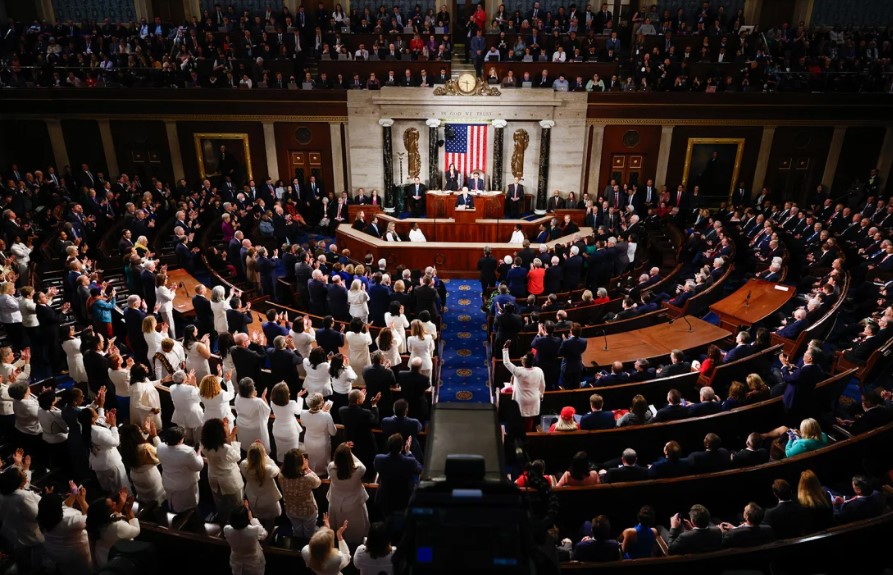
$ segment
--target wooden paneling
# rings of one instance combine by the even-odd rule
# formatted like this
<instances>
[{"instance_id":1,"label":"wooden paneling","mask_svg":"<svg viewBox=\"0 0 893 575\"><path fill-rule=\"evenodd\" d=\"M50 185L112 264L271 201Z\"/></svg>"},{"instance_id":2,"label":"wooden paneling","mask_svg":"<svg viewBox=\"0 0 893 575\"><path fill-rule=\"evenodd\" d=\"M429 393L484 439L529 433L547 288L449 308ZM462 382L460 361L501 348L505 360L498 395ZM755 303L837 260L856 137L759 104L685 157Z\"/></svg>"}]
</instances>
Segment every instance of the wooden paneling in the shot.
<instances>
[{"instance_id":1,"label":"wooden paneling","mask_svg":"<svg viewBox=\"0 0 893 575\"><path fill-rule=\"evenodd\" d=\"M293 166L298 165L306 166L304 176L304 182L313 173L317 175L317 179L322 185L324 190L338 193L342 190L332 190L334 179L331 154L331 135L328 123L275 122L274 127L277 155L277 164L279 168L279 179L287 181L295 177Z\"/></svg>"},{"instance_id":2,"label":"wooden paneling","mask_svg":"<svg viewBox=\"0 0 893 575\"><path fill-rule=\"evenodd\" d=\"M600 193L608 184L612 176L615 156L622 156L640 158L642 165L639 186L643 186L647 178L653 178L656 171L661 134L661 126L618 126L605 126L601 163L601 169L597 180L591 179L589 192L590 196ZM629 168L624 162L624 170Z\"/></svg>"},{"instance_id":3,"label":"wooden paneling","mask_svg":"<svg viewBox=\"0 0 893 575\"><path fill-rule=\"evenodd\" d=\"M802 203L808 194L812 192L821 181L834 128L791 127L779 126L775 132L765 182L774 197L790 199ZM756 194L759 190L750 190Z\"/></svg>"},{"instance_id":4,"label":"wooden paneling","mask_svg":"<svg viewBox=\"0 0 893 575\"><path fill-rule=\"evenodd\" d=\"M77 173L83 163L88 164L94 174L101 173L109 176L98 124L95 120L62 120L61 124L65 143L73 171Z\"/></svg>"},{"instance_id":5,"label":"wooden paneling","mask_svg":"<svg viewBox=\"0 0 893 575\"><path fill-rule=\"evenodd\" d=\"M833 196L842 195L850 186L857 177L861 179L863 183L867 180L869 169L876 167L885 133L885 128L881 126L874 126L870 127L851 127L847 129L840 155L837 169L831 191Z\"/></svg>"},{"instance_id":6,"label":"wooden paneling","mask_svg":"<svg viewBox=\"0 0 893 575\"><path fill-rule=\"evenodd\" d=\"M711 126L678 126L674 129L668 163L668 169L665 183L672 192L683 179L683 172L689 138L745 138L745 143L738 178L749 184L753 179L763 130L759 127Z\"/></svg>"},{"instance_id":7,"label":"wooden paneling","mask_svg":"<svg viewBox=\"0 0 893 575\"><path fill-rule=\"evenodd\" d=\"M194 133L248 133L253 176L258 183L262 182L267 170L265 141L262 124L258 122L222 122L178 122L177 128L186 180L190 182L199 181L199 171L194 142Z\"/></svg>"},{"instance_id":8,"label":"wooden paneling","mask_svg":"<svg viewBox=\"0 0 893 575\"><path fill-rule=\"evenodd\" d=\"M62 166L56 166L46 124L40 120L16 120L10 119L0 122L0 168L5 173L12 163L17 163L20 169L24 171L31 171L39 167L44 170L48 165L54 165L60 175Z\"/></svg>"},{"instance_id":9,"label":"wooden paneling","mask_svg":"<svg viewBox=\"0 0 893 575\"><path fill-rule=\"evenodd\" d=\"M170 150L164 123L159 121L151 122L129 121L111 121L110 125L117 155L118 165L121 172L131 175L138 174L145 183L153 177L157 177L167 182L171 182L184 176L183 174L173 174L171 165Z\"/></svg>"}]
</instances>

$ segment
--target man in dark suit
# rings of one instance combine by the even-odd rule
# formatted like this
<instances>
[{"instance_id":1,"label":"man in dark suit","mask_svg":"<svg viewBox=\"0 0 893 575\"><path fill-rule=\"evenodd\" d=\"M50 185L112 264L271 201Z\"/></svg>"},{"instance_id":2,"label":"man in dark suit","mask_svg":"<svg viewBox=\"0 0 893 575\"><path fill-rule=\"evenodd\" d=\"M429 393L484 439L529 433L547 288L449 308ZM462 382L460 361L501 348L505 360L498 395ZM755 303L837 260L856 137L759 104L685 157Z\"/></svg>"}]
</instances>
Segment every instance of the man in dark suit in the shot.
<instances>
[{"instance_id":1,"label":"man in dark suit","mask_svg":"<svg viewBox=\"0 0 893 575\"><path fill-rule=\"evenodd\" d=\"M565 205L564 199L560 196L560 192L557 190L555 190L552 196L547 200L546 211L549 213L553 212L558 209L563 209Z\"/></svg>"},{"instance_id":2,"label":"man in dark suit","mask_svg":"<svg viewBox=\"0 0 893 575\"><path fill-rule=\"evenodd\" d=\"M884 511L884 500L880 491L873 489L869 479L862 475L855 475L852 480L853 496L849 498L838 496L833 499L835 521L841 524L879 516Z\"/></svg>"},{"instance_id":3,"label":"man in dark suit","mask_svg":"<svg viewBox=\"0 0 893 575\"><path fill-rule=\"evenodd\" d=\"M476 171L471 175L467 184L468 189L473 192L479 192L486 191L486 186L485 181L483 177L480 172Z\"/></svg>"},{"instance_id":4,"label":"man in dark suit","mask_svg":"<svg viewBox=\"0 0 893 575\"><path fill-rule=\"evenodd\" d=\"M349 321L350 317L347 291L344 286L342 278L338 275L333 275L327 289L327 301L330 313L336 320L343 321Z\"/></svg>"},{"instance_id":5,"label":"man in dark suit","mask_svg":"<svg viewBox=\"0 0 893 575\"><path fill-rule=\"evenodd\" d=\"M192 302L195 313L195 324L198 330L199 337L214 332L213 327L213 313L208 298L205 296L207 289L202 283L195 286L195 294L192 298Z\"/></svg>"},{"instance_id":6,"label":"man in dark suit","mask_svg":"<svg viewBox=\"0 0 893 575\"><path fill-rule=\"evenodd\" d=\"M667 395L667 405L658 410L652 420L654 423L678 420L688 417L688 409L683 403L682 395L677 389L671 389Z\"/></svg>"},{"instance_id":7,"label":"man in dark suit","mask_svg":"<svg viewBox=\"0 0 893 575\"><path fill-rule=\"evenodd\" d=\"M609 411L603 411L604 401L602 397L597 394L590 395L590 412L581 418L580 425L580 430L590 430L611 429L617 426L616 424L613 412Z\"/></svg>"},{"instance_id":8,"label":"man in dark suit","mask_svg":"<svg viewBox=\"0 0 893 575\"><path fill-rule=\"evenodd\" d=\"M408 193L408 206L412 212L412 216L418 218L423 214L425 204L426 186L420 182L420 178L416 177L413 183L409 188Z\"/></svg>"},{"instance_id":9,"label":"man in dark suit","mask_svg":"<svg viewBox=\"0 0 893 575\"><path fill-rule=\"evenodd\" d=\"M380 396L372 397L369 401L370 409L362 407L366 402L366 390L354 389L348 394L348 405L340 407L338 413L341 421L344 426L345 440L353 442L352 452L365 465L367 470L363 480L369 481L374 478L375 473L374 464L374 459L377 452L375 438L371 430L379 425L379 413L377 405L380 400Z\"/></svg>"},{"instance_id":10,"label":"man in dark suit","mask_svg":"<svg viewBox=\"0 0 893 575\"><path fill-rule=\"evenodd\" d=\"M574 323L571 328L571 334L563 340L559 349L559 356L563 357L560 370L560 386L564 389L575 389L579 388L583 372L582 355L585 351L588 343L586 339L580 337L582 332L582 328L580 324Z\"/></svg>"},{"instance_id":11,"label":"man in dark suit","mask_svg":"<svg viewBox=\"0 0 893 575\"><path fill-rule=\"evenodd\" d=\"M325 316L329 314L328 301L328 293L327 284L325 280L326 276L318 269L312 271L311 279L307 283L307 289L309 301L308 307L311 314L321 316Z\"/></svg>"},{"instance_id":12,"label":"man in dark suit","mask_svg":"<svg viewBox=\"0 0 893 575\"><path fill-rule=\"evenodd\" d=\"M689 373L691 370L691 364L685 360L683 351L678 349L672 350L670 355L671 363L660 368L657 372L658 377L668 377L685 373Z\"/></svg>"},{"instance_id":13,"label":"man in dark suit","mask_svg":"<svg viewBox=\"0 0 893 575\"><path fill-rule=\"evenodd\" d=\"M369 307L369 321L375 325L384 327L384 315L388 310L390 302L391 291L390 287L382 283L382 273L376 272L372 278L372 282L368 289L368 293L370 298L368 303Z\"/></svg>"},{"instance_id":14,"label":"man in dark suit","mask_svg":"<svg viewBox=\"0 0 893 575\"><path fill-rule=\"evenodd\" d=\"M272 382L277 383L283 381L289 386L290 396L294 397L302 387L298 374L298 366L302 364L302 359L294 349L294 341L289 337L280 335L272 339L272 347L267 350L267 357L269 361Z\"/></svg>"},{"instance_id":15,"label":"man in dark suit","mask_svg":"<svg viewBox=\"0 0 893 575\"><path fill-rule=\"evenodd\" d=\"M701 417L711 415L718 413L722 410L721 405L712 387L706 386L700 389L699 394L700 401L689 406L689 417Z\"/></svg>"},{"instance_id":16,"label":"man in dark suit","mask_svg":"<svg viewBox=\"0 0 893 575\"><path fill-rule=\"evenodd\" d=\"M520 178L516 176L514 179L513 183L509 184L505 203L506 213L509 218L519 218L523 207L524 195L524 187L520 182Z\"/></svg>"},{"instance_id":17,"label":"man in dark suit","mask_svg":"<svg viewBox=\"0 0 893 575\"><path fill-rule=\"evenodd\" d=\"M483 256L478 260L477 269L479 272L479 279L483 293L489 287L496 285L496 270L498 263L496 259L492 256L492 252L489 246L485 246Z\"/></svg>"},{"instance_id":18,"label":"man in dark suit","mask_svg":"<svg viewBox=\"0 0 893 575\"><path fill-rule=\"evenodd\" d=\"M392 410L393 402L393 398L391 389L396 383L396 381L393 370L388 366L383 365L383 359L381 351L377 350L371 354L371 364L363 369L363 379L366 386L367 398L371 399L371 397L380 396L381 404L380 413L382 417L389 417L394 414Z\"/></svg>"},{"instance_id":19,"label":"man in dark suit","mask_svg":"<svg viewBox=\"0 0 893 575\"><path fill-rule=\"evenodd\" d=\"M692 467L692 473L710 473L723 470L729 468L730 456L728 450L722 447L721 437L714 433L709 433L705 436L704 443L705 451L698 451L690 453L688 459Z\"/></svg>"},{"instance_id":20,"label":"man in dark suit","mask_svg":"<svg viewBox=\"0 0 893 575\"><path fill-rule=\"evenodd\" d=\"M397 382L408 405L409 413L413 415L422 422L428 421L430 410L426 393L431 386L429 377L421 373L422 362L421 358L416 357L409 361L409 370L400 371L397 377Z\"/></svg>"},{"instance_id":21,"label":"man in dark suit","mask_svg":"<svg viewBox=\"0 0 893 575\"><path fill-rule=\"evenodd\" d=\"M887 424L893 419L893 412L884 405L883 399L879 392L875 389L867 389L863 388L861 395L861 402L863 413L855 421L838 419L838 423L846 426L851 433L855 435L867 432Z\"/></svg>"},{"instance_id":22,"label":"man in dark suit","mask_svg":"<svg viewBox=\"0 0 893 575\"><path fill-rule=\"evenodd\" d=\"M456 197L455 203L455 207L469 210L473 210L475 208L474 203L474 197L468 193L468 187L463 187L460 193Z\"/></svg>"},{"instance_id":23,"label":"man in dark suit","mask_svg":"<svg viewBox=\"0 0 893 575\"><path fill-rule=\"evenodd\" d=\"M617 385L629 382L628 381L628 376L623 369L623 362L615 361L612 365L609 373L605 374L600 373L596 375L596 379L593 384L596 387Z\"/></svg>"},{"instance_id":24,"label":"man in dark suit","mask_svg":"<svg viewBox=\"0 0 893 575\"><path fill-rule=\"evenodd\" d=\"M559 356L562 340L554 335L555 327L553 322L547 321L538 325L538 334L532 339L531 347L535 352L534 365L543 370L547 390L554 390L558 388L561 360Z\"/></svg>"},{"instance_id":25,"label":"man in dark suit","mask_svg":"<svg viewBox=\"0 0 893 575\"><path fill-rule=\"evenodd\" d=\"M582 276L583 260L579 253L580 249L576 246L572 246L570 250L570 256L563 265L564 273L563 290L570 291L575 289L579 286Z\"/></svg>"},{"instance_id":26,"label":"man in dark suit","mask_svg":"<svg viewBox=\"0 0 893 575\"><path fill-rule=\"evenodd\" d=\"M864 364L875 350L882 346L886 342L877 336L878 326L875 322L866 322L861 335L861 341L851 348L844 351L843 354L846 359L855 363Z\"/></svg>"},{"instance_id":27,"label":"man in dark suit","mask_svg":"<svg viewBox=\"0 0 893 575\"><path fill-rule=\"evenodd\" d=\"M785 539L802 535L808 522L804 508L796 501L790 484L782 479L776 479L772 485L772 490L778 502L776 506L765 511L764 522L771 527L777 539Z\"/></svg>"},{"instance_id":28,"label":"man in dark suit","mask_svg":"<svg viewBox=\"0 0 893 575\"><path fill-rule=\"evenodd\" d=\"M749 345L750 337L749 331L740 331L736 337L736 346L727 351L723 359L723 363L728 363L747 357L753 353L753 348Z\"/></svg>"},{"instance_id":29,"label":"man in dark suit","mask_svg":"<svg viewBox=\"0 0 893 575\"><path fill-rule=\"evenodd\" d=\"M411 442L398 433L394 433L387 437L387 453L376 455L374 459L374 470L378 475L379 488L376 493L375 501L377 506L386 518L393 514L405 512L422 467L421 462L410 450Z\"/></svg>"},{"instance_id":30,"label":"man in dark suit","mask_svg":"<svg viewBox=\"0 0 893 575\"><path fill-rule=\"evenodd\" d=\"M814 413L815 395L814 391L817 384L825 378L825 374L819 365L814 364L814 351L809 347L803 354L803 366L799 368L790 362L786 354L782 354L780 358L782 365L781 370L785 385L783 397L783 403L790 421L798 425L803 417L811 417Z\"/></svg>"},{"instance_id":31,"label":"man in dark suit","mask_svg":"<svg viewBox=\"0 0 893 575\"><path fill-rule=\"evenodd\" d=\"M246 377L250 377L258 387L259 395L263 390L263 386L261 378L261 369L266 357L266 350L256 342L252 342L250 337L245 333L238 333L234 335L235 345L231 348L230 352L235 370L240 379Z\"/></svg>"},{"instance_id":32,"label":"man in dark suit","mask_svg":"<svg viewBox=\"0 0 893 575\"><path fill-rule=\"evenodd\" d=\"M710 512L703 505L693 505L689 512L689 519L685 521L679 513L671 517L670 523L671 527L668 542L668 552L672 555L707 552L721 549L723 536L719 528L711 524Z\"/></svg>"},{"instance_id":33,"label":"man in dark suit","mask_svg":"<svg viewBox=\"0 0 893 575\"><path fill-rule=\"evenodd\" d=\"M637 464L637 454L635 450L628 448L623 451L621 459L621 466L609 469L602 478L602 482L607 483L617 483L633 481L640 481L648 479L648 470L642 467Z\"/></svg>"},{"instance_id":34,"label":"man in dark suit","mask_svg":"<svg viewBox=\"0 0 893 575\"><path fill-rule=\"evenodd\" d=\"M155 290L155 263L153 260L149 260L144 264L144 268L140 273L140 282L143 292L143 297L146 302L147 310L154 311L156 301Z\"/></svg>"},{"instance_id":35,"label":"man in dark suit","mask_svg":"<svg viewBox=\"0 0 893 575\"><path fill-rule=\"evenodd\" d=\"M664 456L652 464L649 468L649 477L653 479L679 477L691 474L691 466L687 459L681 459L681 447L677 441L669 441L664 448Z\"/></svg>"},{"instance_id":36,"label":"man in dark suit","mask_svg":"<svg viewBox=\"0 0 893 575\"><path fill-rule=\"evenodd\" d=\"M230 305L231 309L226 309L226 318L229 332L234 334L239 333L247 334L248 330L247 326L253 322L253 318L247 308L243 308L241 298L233 296L230 300Z\"/></svg>"},{"instance_id":37,"label":"man in dark suit","mask_svg":"<svg viewBox=\"0 0 893 575\"><path fill-rule=\"evenodd\" d=\"M331 316L326 316L323 320L321 328L316 331L315 335L316 343L328 353L339 353L340 348L344 345L343 323L341 331L333 329L335 319Z\"/></svg>"},{"instance_id":38,"label":"man in dark suit","mask_svg":"<svg viewBox=\"0 0 893 575\"><path fill-rule=\"evenodd\" d=\"M381 231L379 225L379 221L377 217L373 217L368 226L366 226L365 231L368 234L374 237L379 238L381 237Z\"/></svg>"},{"instance_id":39,"label":"man in dark suit","mask_svg":"<svg viewBox=\"0 0 893 575\"><path fill-rule=\"evenodd\" d=\"M754 432L748 435L745 449L731 453L731 467L736 468L748 467L765 463L769 461L769 451L765 448L761 447L762 439L760 434Z\"/></svg>"},{"instance_id":40,"label":"man in dark suit","mask_svg":"<svg viewBox=\"0 0 893 575\"><path fill-rule=\"evenodd\" d=\"M440 317L440 300L436 289L431 285L433 280L430 276L426 275L421 279L423 284L413 289L413 295L415 303L415 312L417 314L424 310L429 312L433 320Z\"/></svg>"},{"instance_id":41,"label":"man in dark suit","mask_svg":"<svg viewBox=\"0 0 893 575\"><path fill-rule=\"evenodd\" d=\"M763 523L764 517L764 510L757 503L751 502L746 505L743 514L744 522L737 527L725 521L718 526L723 533L722 544L723 548L744 547L752 547L772 542L775 538L772 527Z\"/></svg>"},{"instance_id":42,"label":"man in dark suit","mask_svg":"<svg viewBox=\"0 0 893 575\"><path fill-rule=\"evenodd\" d=\"M680 214L688 214L690 207L690 196L683 185L678 185L675 193L671 194L670 199L670 206L675 207L679 209Z\"/></svg>"}]
</instances>

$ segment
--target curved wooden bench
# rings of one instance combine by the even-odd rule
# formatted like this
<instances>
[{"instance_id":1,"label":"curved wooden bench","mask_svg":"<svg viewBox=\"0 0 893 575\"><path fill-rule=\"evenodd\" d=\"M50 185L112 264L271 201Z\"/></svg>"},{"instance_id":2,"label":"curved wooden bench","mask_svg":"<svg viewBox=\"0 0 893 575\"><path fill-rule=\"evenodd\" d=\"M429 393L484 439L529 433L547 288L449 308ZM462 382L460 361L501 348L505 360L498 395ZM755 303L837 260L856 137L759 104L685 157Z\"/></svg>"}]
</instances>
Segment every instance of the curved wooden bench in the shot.
<instances>
[{"instance_id":1,"label":"curved wooden bench","mask_svg":"<svg viewBox=\"0 0 893 575\"><path fill-rule=\"evenodd\" d=\"M674 317L678 317L684 315L693 315L697 316L707 311L710 305L714 303L720 299L723 293L723 286L731 275L735 267L733 263L730 263L722 276L702 292L686 300L682 307L678 307L668 302L663 302L667 309L670 310Z\"/></svg>"},{"instance_id":2,"label":"curved wooden bench","mask_svg":"<svg viewBox=\"0 0 893 575\"><path fill-rule=\"evenodd\" d=\"M770 337L773 344L782 344L785 353L792 358L798 357L804 350L809 341L816 339L823 339L832 328L838 313L845 301L848 292L851 286L851 274L847 273L838 298L826 313L810 326L803 330L796 339L791 339L780 336L776 332L772 332Z\"/></svg>"}]
</instances>

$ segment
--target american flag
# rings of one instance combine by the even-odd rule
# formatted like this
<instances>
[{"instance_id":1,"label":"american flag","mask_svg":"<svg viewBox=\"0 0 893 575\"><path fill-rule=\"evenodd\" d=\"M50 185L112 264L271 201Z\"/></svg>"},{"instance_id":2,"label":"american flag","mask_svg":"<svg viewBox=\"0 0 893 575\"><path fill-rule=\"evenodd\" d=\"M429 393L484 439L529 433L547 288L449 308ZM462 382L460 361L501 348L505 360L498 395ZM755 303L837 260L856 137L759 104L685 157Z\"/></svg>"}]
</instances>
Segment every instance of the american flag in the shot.
<instances>
[{"instance_id":1,"label":"american flag","mask_svg":"<svg viewBox=\"0 0 893 575\"><path fill-rule=\"evenodd\" d=\"M457 171L461 174L471 174L474 170L486 171L488 124L449 124L453 131L453 138L446 138L445 147L445 170L451 164L455 164Z\"/></svg>"}]
</instances>

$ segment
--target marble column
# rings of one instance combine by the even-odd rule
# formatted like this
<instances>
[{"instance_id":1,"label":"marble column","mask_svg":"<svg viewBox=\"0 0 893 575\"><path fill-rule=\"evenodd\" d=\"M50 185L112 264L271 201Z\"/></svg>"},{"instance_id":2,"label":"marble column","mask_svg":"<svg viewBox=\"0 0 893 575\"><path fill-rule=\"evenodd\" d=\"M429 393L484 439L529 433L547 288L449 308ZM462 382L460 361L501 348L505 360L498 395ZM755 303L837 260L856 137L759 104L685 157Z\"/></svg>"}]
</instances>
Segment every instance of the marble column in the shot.
<instances>
[{"instance_id":1,"label":"marble column","mask_svg":"<svg viewBox=\"0 0 893 575\"><path fill-rule=\"evenodd\" d=\"M502 191L503 187L503 174L504 170L503 165L504 151L503 153L504 137L504 130L507 125L507 121L502 119L498 119L491 121L494 128L493 161L493 174L490 188L493 190Z\"/></svg>"},{"instance_id":2,"label":"marble column","mask_svg":"<svg viewBox=\"0 0 893 575\"><path fill-rule=\"evenodd\" d=\"M110 126L110 121L107 119L99 119L98 124L103 150L106 161L107 176L113 178L117 176L120 172L118 164L116 151Z\"/></svg>"},{"instance_id":3,"label":"marble column","mask_svg":"<svg viewBox=\"0 0 893 575\"><path fill-rule=\"evenodd\" d=\"M758 196L765 183L765 179L768 169L770 155L775 133L775 126L766 126L763 130L758 158L755 169L753 182L751 188L751 192L754 197Z\"/></svg>"},{"instance_id":4,"label":"marble column","mask_svg":"<svg viewBox=\"0 0 893 575\"><path fill-rule=\"evenodd\" d=\"M60 120L56 119L45 119L49 138L55 162L56 173L60 178L63 173L63 167L67 165L71 166L66 146Z\"/></svg>"},{"instance_id":5,"label":"marble column","mask_svg":"<svg viewBox=\"0 0 893 575\"><path fill-rule=\"evenodd\" d=\"M339 122L330 122L331 157L333 172L333 188L338 195L342 191L348 191L348 196L353 197L350 188L344 177L344 165L342 152L344 144L341 135L341 128L342 124Z\"/></svg>"},{"instance_id":6,"label":"marble column","mask_svg":"<svg viewBox=\"0 0 893 575\"><path fill-rule=\"evenodd\" d=\"M825 163L825 168L821 182L828 189L833 185L844 141L846 131L846 127L835 127L829 149L829 153Z\"/></svg>"},{"instance_id":7,"label":"marble column","mask_svg":"<svg viewBox=\"0 0 893 575\"><path fill-rule=\"evenodd\" d=\"M278 179L279 169L278 164L274 125L273 121L262 121L264 136L267 175L275 180ZM261 179L256 177L256 181L260 183ZM336 186L336 195L339 191Z\"/></svg>"},{"instance_id":8,"label":"marble column","mask_svg":"<svg viewBox=\"0 0 893 575\"><path fill-rule=\"evenodd\" d=\"M537 215L544 215L546 212L550 151L550 146L551 130L555 125L555 121L551 120L543 120L539 122L541 130L540 152L538 164L538 173L537 192L534 210Z\"/></svg>"},{"instance_id":9,"label":"marble column","mask_svg":"<svg viewBox=\"0 0 893 575\"><path fill-rule=\"evenodd\" d=\"M185 172L183 164L182 154L175 121L164 121L170 154L172 171L175 179L185 178Z\"/></svg>"},{"instance_id":10,"label":"marble column","mask_svg":"<svg viewBox=\"0 0 893 575\"><path fill-rule=\"evenodd\" d=\"M384 176L383 180L384 194L384 207L386 212L393 213L395 209L394 194L393 187L394 183L393 166L392 133L391 129L395 120L388 118L384 118L377 121L382 128L383 147L382 154L382 161Z\"/></svg>"},{"instance_id":11,"label":"marble column","mask_svg":"<svg viewBox=\"0 0 893 575\"><path fill-rule=\"evenodd\" d=\"M591 198L597 198L602 187L602 183L600 177L604 141L605 127L603 123L592 126L592 134L589 163L589 168L588 189L583 191L589 192Z\"/></svg>"},{"instance_id":12,"label":"marble column","mask_svg":"<svg viewBox=\"0 0 893 575\"><path fill-rule=\"evenodd\" d=\"M666 179L668 168L668 163L671 146L672 144L673 126L663 126L661 132L661 138L659 147L657 167L654 182L657 188L663 185L670 187Z\"/></svg>"},{"instance_id":13,"label":"marble column","mask_svg":"<svg viewBox=\"0 0 893 575\"><path fill-rule=\"evenodd\" d=\"M428 128L428 178L427 185L429 189L441 189L441 182L439 166L438 148L437 144L438 138L438 131L441 121L437 119L429 119L425 121Z\"/></svg>"}]
</instances>

